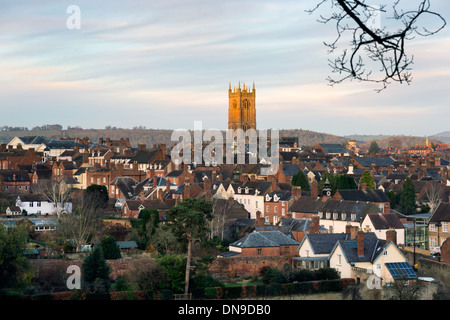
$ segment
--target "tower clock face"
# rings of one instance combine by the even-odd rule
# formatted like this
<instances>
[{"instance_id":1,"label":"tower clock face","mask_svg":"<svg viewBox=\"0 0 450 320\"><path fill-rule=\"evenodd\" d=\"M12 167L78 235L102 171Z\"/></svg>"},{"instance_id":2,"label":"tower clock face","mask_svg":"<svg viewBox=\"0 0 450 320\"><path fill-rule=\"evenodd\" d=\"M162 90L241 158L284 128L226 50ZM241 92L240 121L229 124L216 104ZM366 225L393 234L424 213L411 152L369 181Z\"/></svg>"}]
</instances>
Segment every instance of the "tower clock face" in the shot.
<instances>
[{"instance_id":1,"label":"tower clock face","mask_svg":"<svg viewBox=\"0 0 450 320\"><path fill-rule=\"evenodd\" d=\"M326 195L329 196L331 196L331 191L327 190L329 191L326 191Z\"/></svg>"}]
</instances>

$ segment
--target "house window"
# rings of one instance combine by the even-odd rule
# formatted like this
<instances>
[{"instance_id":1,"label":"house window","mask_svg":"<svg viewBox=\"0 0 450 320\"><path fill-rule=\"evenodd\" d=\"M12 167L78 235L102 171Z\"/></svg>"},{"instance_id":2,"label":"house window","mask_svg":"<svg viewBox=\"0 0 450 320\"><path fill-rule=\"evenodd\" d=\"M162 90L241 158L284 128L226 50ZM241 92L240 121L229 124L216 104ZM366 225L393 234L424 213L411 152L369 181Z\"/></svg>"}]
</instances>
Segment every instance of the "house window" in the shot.
<instances>
[{"instance_id":1,"label":"house window","mask_svg":"<svg viewBox=\"0 0 450 320\"><path fill-rule=\"evenodd\" d=\"M269 212L269 205L267 205L266 208L266 212Z\"/></svg>"},{"instance_id":2,"label":"house window","mask_svg":"<svg viewBox=\"0 0 450 320\"><path fill-rule=\"evenodd\" d=\"M333 218L335 221L338 217L338 213L333 213Z\"/></svg>"},{"instance_id":3,"label":"house window","mask_svg":"<svg viewBox=\"0 0 450 320\"><path fill-rule=\"evenodd\" d=\"M29 207L33 207L34 205L33 201L32 203L31 201L29 204Z\"/></svg>"},{"instance_id":4,"label":"house window","mask_svg":"<svg viewBox=\"0 0 450 320\"><path fill-rule=\"evenodd\" d=\"M347 214L346 213L342 213L341 218L343 219L341 220L346 220L347 216L346 218Z\"/></svg>"},{"instance_id":5,"label":"house window","mask_svg":"<svg viewBox=\"0 0 450 320\"><path fill-rule=\"evenodd\" d=\"M258 201L255 201L255 207L258 208Z\"/></svg>"},{"instance_id":6,"label":"house window","mask_svg":"<svg viewBox=\"0 0 450 320\"><path fill-rule=\"evenodd\" d=\"M330 219L331 215L330 211L329 213L328 211L326 214L326 219Z\"/></svg>"},{"instance_id":7,"label":"house window","mask_svg":"<svg viewBox=\"0 0 450 320\"><path fill-rule=\"evenodd\" d=\"M356 214L351 214L351 220L355 221L356 219Z\"/></svg>"},{"instance_id":8,"label":"house window","mask_svg":"<svg viewBox=\"0 0 450 320\"><path fill-rule=\"evenodd\" d=\"M341 260L342 256L339 254L336 256L338 257L338 261L337 265L339 265L340 267L342 260L341 262L342 258Z\"/></svg>"},{"instance_id":9,"label":"house window","mask_svg":"<svg viewBox=\"0 0 450 320\"><path fill-rule=\"evenodd\" d=\"M437 243L437 239L434 237L430 237L430 247L436 247Z\"/></svg>"},{"instance_id":10,"label":"house window","mask_svg":"<svg viewBox=\"0 0 450 320\"><path fill-rule=\"evenodd\" d=\"M39 200L37 203L37 207L41 207L41 202Z\"/></svg>"},{"instance_id":11,"label":"house window","mask_svg":"<svg viewBox=\"0 0 450 320\"><path fill-rule=\"evenodd\" d=\"M435 224L431 224L429 225L430 229L431 232L435 232L436 230L436 225Z\"/></svg>"},{"instance_id":12,"label":"house window","mask_svg":"<svg viewBox=\"0 0 450 320\"><path fill-rule=\"evenodd\" d=\"M448 233L448 224L447 222L443 222L442 225L442 232L447 233Z\"/></svg>"},{"instance_id":13,"label":"house window","mask_svg":"<svg viewBox=\"0 0 450 320\"><path fill-rule=\"evenodd\" d=\"M277 206L274 207L274 212L277 213Z\"/></svg>"},{"instance_id":14,"label":"house window","mask_svg":"<svg viewBox=\"0 0 450 320\"><path fill-rule=\"evenodd\" d=\"M257 253L258 255L262 254L262 249L260 248L257 249Z\"/></svg>"},{"instance_id":15,"label":"house window","mask_svg":"<svg viewBox=\"0 0 450 320\"><path fill-rule=\"evenodd\" d=\"M282 208L282 216L285 216L285 208Z\"/></svg>"}]
</instances>

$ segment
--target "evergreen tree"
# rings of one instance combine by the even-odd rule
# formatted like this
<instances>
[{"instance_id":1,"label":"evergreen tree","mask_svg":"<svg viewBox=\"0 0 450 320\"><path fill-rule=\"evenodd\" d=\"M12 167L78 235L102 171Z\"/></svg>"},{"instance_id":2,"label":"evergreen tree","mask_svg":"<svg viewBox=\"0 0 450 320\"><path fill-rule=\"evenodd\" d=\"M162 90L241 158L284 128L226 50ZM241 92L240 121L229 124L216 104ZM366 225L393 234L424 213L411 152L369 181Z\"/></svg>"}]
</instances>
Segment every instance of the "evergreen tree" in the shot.
<instances>
[{"instance_id":1,"label":"evergreen tree","mask_svg":"<svg viewBox=\"0 0 450 320\"><path fill-rule=\"evenodd\" d=\"M28 236L26 229L22 226L18 226L14 228L8 229L6 227L3 223L0 223L0 289L10 287L17 287L23 284L25 284L27 275L32 270L28 260L23 253L26 247Z\"/></svg>"},{"instance_id":2,"label":"evergreen tree","mask_svg":"<svg viewBox=\"0 0 450 320\"><path fill-rule=\"evenodd\" d=\"M189 287L190 267L192 252L192 242L195 240L200 240L205 238L209 231L208 222L212 220L212 202L199 199L195 199L187 198L168 211L169 218L173 221L171 225L175 234L179 237L180 241L187 241L187 257L185 283L185 292L187 295Z\"/></svg>"},{"instance_id":3,"label":"evergreen tree","mask_svg":"<svg viewBox=\"0 0 450 320\"><path fill-rule=\"evenodd\" d=\"M398 207L400 212L401 212L406 215L413 214L416 212L416 197L414 185L409 177L407 177L404 182L400 196L399 205Z\"/></svg>"},{"instance_id":4,"label":"evergreen tree","mask_svg":"<svg viewBox=\"0 0 450 320\"><path fill-rule=\"evenodd\" d=\"M84 288L87 292L92 293L105 293L109 291L110 283L110 268L106 261L104 257L103 251L101 246L98 246L90 255L85 258L81 268L82 272L82 279Z\"/></svg>"},{"instance_id":5,"label":"evergreen tree","mask_svg":"<svg viewBox=\"0 0 450 320\"><path fill-rule=\"evenodd\" d=\"M113 237L109 236L110 237L106 237L101 241L100 245L102 248L104 254L104 258L107 259L118 259L122 258L120 249L116 241Z\"/></svg>"},{"instance_id":6,"label":"evergreen tree","mask_svg":"<svg viewBox=\"0 0 450 320\"><path fill-rule=\"evenodd\" d=\"M304 172L300 170L299 172L292 177L292 185L295 186L300 186L303 191L310 191L310 187L307 176L306 176Z\"/></svg>"},{"instance_id":7,"label":"evergreen tree","mask_svg":"<svg viewBox=\"0 0 450 320\"><path fill-rule=\"evenodd\" d=\"M372 141L369 148L369 154L372 154L377 153L381 150L380 149L376 141Z\"/></svg>"},{"instance_id":8,"label":"evergreen tree","mask_svg":"<svg viewBox=\"0 0 450 320\"><path fill-rule=\"evenodd\" d=\"M361 177L360 182L361 185L364 184L366 185L366 189L375 189L375 183L373 178L368 170L366 170Z\"/></svg>"},{"instance_id":9,"label":"evergreen tree","mask_svg":"<svg viewBox=\"0 0 450 320\"><path fill-rule=\"evenodd\" d=\"M347 189L357 189L357 186L355 181L354 178L344 174L345 175L337 175L336 178L336 189L344 190Z\"/></svg>"}]
</instances>

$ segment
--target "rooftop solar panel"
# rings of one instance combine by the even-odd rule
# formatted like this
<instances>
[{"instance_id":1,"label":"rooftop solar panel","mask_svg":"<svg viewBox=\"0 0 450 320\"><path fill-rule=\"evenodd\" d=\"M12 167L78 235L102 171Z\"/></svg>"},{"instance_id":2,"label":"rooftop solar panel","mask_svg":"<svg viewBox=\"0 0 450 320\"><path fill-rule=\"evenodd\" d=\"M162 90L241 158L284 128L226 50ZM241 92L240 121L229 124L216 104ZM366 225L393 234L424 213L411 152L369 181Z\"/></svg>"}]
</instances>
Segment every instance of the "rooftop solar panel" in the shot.
<instances>
[{"instance_id":1,"label":"rooftop solar panel","mask_svg":"<svg viewBox=\"0 0 450 320\"><path fill-rule=\"evenodd\" d=\"M386 266L388 270L391 274L394 279L414 279L418 276L416 274L410 265L406 262L398 262L396 263L386 263Z\"/></svg>"}]
</instances>

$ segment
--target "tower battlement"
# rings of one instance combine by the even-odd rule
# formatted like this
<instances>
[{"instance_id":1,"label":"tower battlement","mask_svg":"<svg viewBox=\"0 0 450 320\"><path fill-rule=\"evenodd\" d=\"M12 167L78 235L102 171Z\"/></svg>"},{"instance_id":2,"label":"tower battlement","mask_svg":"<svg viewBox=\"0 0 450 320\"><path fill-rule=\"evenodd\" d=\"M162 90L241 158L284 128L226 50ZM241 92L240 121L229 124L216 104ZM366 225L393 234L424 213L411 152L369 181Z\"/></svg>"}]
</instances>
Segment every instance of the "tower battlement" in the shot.
<instances>
[{"instance_id":1,"label":"tower battlement","mask_svg":"<svg viewBox=\"0 0 450 320\"><path fill-rule=\"evenodd\" d=\"M242 88L239 80L238 88L234 87L232 90L230 81L229 85L228 96L229 100L228 119L228 129L243 129L244 131L248 129L256 129L256 110L255 101L256 103L255 95L256 97L255 83L253 82L252 89L246 87L244 82Z\"/></svg>"}]
</instances>

